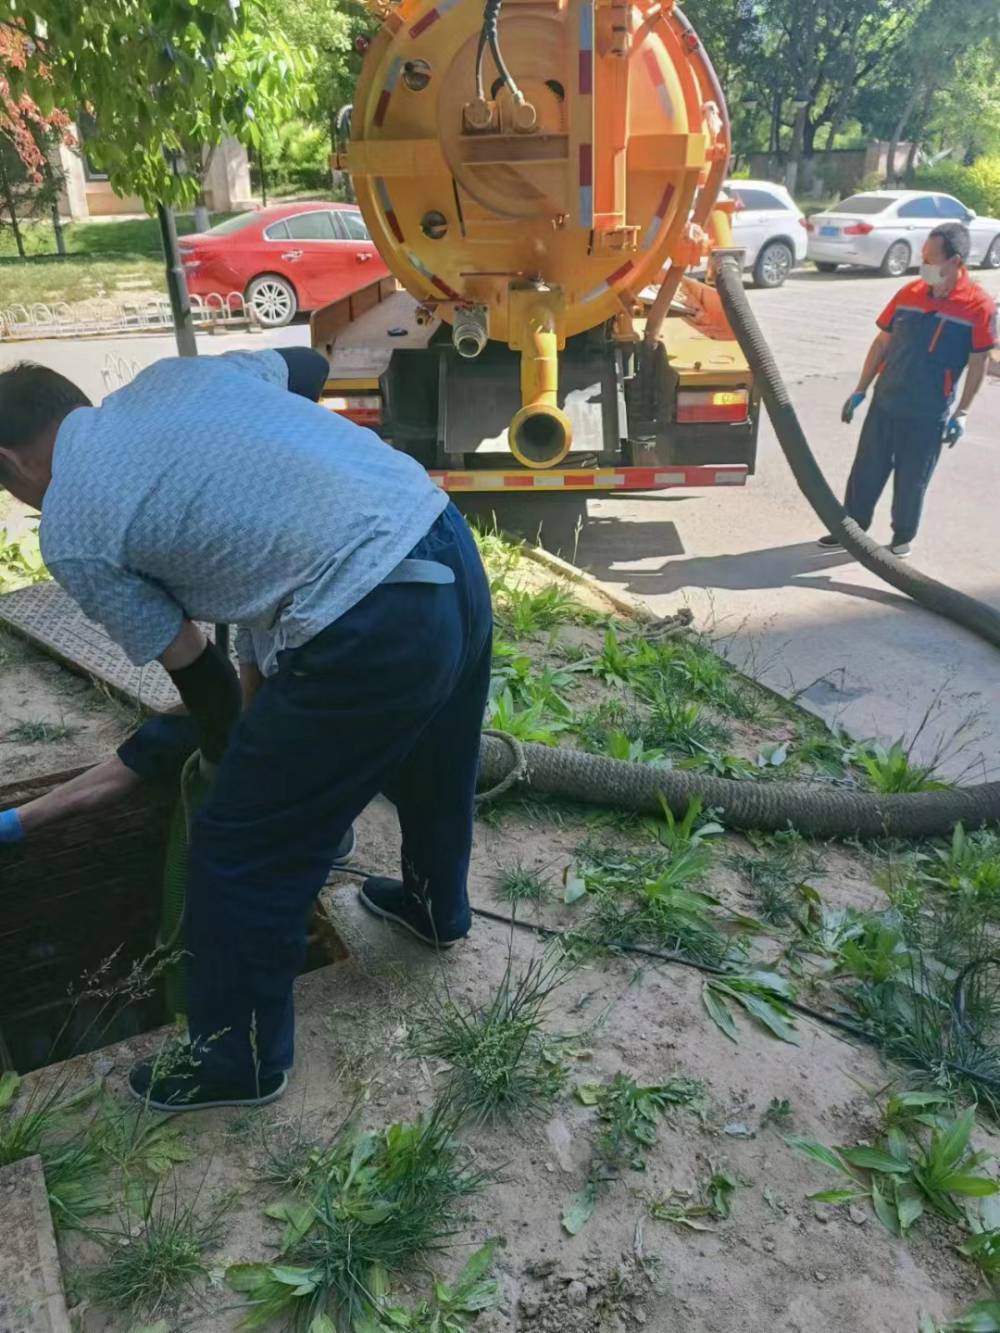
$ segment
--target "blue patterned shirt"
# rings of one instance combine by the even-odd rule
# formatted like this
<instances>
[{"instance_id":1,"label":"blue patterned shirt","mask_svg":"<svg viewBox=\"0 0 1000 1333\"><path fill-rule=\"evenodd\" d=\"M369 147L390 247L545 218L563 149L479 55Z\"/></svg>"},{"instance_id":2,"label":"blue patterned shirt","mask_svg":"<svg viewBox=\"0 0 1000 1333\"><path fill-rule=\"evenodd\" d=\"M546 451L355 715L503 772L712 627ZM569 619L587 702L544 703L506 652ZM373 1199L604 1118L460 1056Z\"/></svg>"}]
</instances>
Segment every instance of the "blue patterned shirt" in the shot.
<instances>
[{"instance_id":1,"label":"blue patterned shirt","mask_svg":"<svg viewBox=\"0 0 1000 1333\"><path fill-rule=\"evenodd\" d=\"M50 485L44 497L40 535L43 558L53 576L90 618L100 623L137 666L159 657L176 635L184 618L237 625L243 629L241 657L255 659L266 676L275 672L279 652L303 644L358 603L404 559L447 505L447 498L415 461L330 411L287 392L287 365L276 352L260 351L158 361L97 407L73 410L58 430Z\"/></svg>"}]
</instances>

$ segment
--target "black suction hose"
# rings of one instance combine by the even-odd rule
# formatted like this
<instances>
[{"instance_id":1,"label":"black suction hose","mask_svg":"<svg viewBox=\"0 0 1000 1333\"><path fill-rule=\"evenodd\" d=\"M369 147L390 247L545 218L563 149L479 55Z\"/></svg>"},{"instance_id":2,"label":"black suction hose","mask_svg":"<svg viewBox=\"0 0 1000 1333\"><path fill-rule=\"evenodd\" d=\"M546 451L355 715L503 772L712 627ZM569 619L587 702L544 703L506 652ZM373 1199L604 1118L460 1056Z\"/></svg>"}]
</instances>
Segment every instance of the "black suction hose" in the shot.
<instances>
[{"instance_id":1,"label":"black suction hose","mask_svg":"<svg viewBox=\"0 0 1000 1333\"><path fill-rule=\"evenodd\" d=\"M771 351L748 303L738 260L726 254L718 263L716 284L727 318L762 390L763 397L783 453L802 492L827 530L841 539L845 548L867 569L926 608L957 623L993 645L1000 648L1000 611L933 579L894 557L888 549L879 545L847 515L826 480L810 448Z\"/></svg>"}]
</instances>

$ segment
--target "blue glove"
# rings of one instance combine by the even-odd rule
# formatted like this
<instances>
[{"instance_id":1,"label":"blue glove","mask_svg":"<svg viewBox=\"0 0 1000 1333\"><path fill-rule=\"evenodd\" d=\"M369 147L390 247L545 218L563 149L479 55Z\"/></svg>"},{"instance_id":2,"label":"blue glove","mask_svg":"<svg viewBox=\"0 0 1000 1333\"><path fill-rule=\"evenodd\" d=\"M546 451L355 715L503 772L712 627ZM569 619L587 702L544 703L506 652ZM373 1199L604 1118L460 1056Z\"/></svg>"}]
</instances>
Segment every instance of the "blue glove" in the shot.
<instances>
[{"instance_id":1,"label":"blue glove","mask_svg":"<svg viewBox=\"0 0 1000 1333\"><path fill-rule=\"evenodd\" d=\"M22 841L25 835L18 813L15 809L0 811L0 844L16 843Z\"/></svg>"},{"instance_id":2,"label":"blue glove","mask_svg":"<svg viewBox=\"0 0 1000 1333\"><path fill-rule=\"evenodd\" d=\"M949 448L953 448L965 434L966 426L966 413L958 411L949 421L945 432L944 439Z\"/></svg>"},{"instance_id":3,"label":"blue glove","mask_svg":"<svg viewBox=\"0 0 1000 1333\"><path fill-rule=\"evenodd\" d=\"M844 424L850 424L856 411L866 399L866 392L858 391L851 395L844 405L841 419Z\"/></svg>"}]
</instances>

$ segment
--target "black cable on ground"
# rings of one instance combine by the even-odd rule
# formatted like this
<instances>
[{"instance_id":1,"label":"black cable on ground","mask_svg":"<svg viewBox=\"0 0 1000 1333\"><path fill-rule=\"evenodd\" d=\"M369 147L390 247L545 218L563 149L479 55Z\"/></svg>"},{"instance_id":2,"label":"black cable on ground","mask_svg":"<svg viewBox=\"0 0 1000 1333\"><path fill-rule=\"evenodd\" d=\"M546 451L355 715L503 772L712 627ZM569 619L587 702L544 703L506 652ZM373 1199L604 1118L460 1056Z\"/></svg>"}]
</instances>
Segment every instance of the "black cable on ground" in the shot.
<instances>
[{"instance_id":1,"label":"black cable on ground","mask_svg":"<svg viewBox=\"0 0 1000 1333\"><path fill-rule=\"evenodd\" d=\"M728 969L694 960L681 954L623 942L609 941L606 946L609 950L648 958L657 961L681 966L711 976L723 978L741 975ZM837 1029L868 1044L878 1046L878 1041L869 1031L846 1020L791 999L782 999L783 1005L806 1017ZM472 907L473 914L495 922L538 933L548 938L569 939L572 932L522 920L483 908Z\"/></svg>"},{"instance_id":2,"label":"black cable on ground","mask_svg":"<svg viewBox=\"0 0 1000 1333\"><path fill-rule=\"evenodd\" d=\"M883 1041L871 1030L827 1011L819 1010L794 999L782 999L782 1004L796 1013L890 1055ZM653 961L680 966L708 976L720 978L734 977L740 974L716 965L700 962L678 953L622 942L610 942L605 945L609 951L647 958ZM552 939L566 940L572 938L572 932L531 922L488 909L471 906L471 912L475 916ZM996 964L997 958L975 961L962 971L954 984L950 1007L955 1021L965 1028L965 988L973 971L985 961ZM945 1061L948 1068L975 1081L995 1087L1000 1095L1000 1081L976 1071L970 1071L954 1061ZM363 878L370 878L375 872L359 867L337 867L337 873Z\"/></svg>"}]
</instances>

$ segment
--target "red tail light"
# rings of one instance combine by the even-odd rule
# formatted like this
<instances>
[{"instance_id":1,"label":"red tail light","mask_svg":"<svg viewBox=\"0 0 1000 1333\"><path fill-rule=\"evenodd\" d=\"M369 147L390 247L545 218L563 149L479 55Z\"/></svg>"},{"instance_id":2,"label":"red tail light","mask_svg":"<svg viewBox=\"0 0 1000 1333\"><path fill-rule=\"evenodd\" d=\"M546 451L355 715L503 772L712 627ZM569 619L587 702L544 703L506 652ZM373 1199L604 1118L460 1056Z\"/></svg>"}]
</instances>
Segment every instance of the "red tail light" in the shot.
<instances>
[{"instance_id":1,"label":"red tail light","mask_svg":"<svg viewBox=\"0 0 1000 1333\"><path fill-rule=\"evenodd\" d=\"M746 421L749 415L749 392L743 389L719 391L679 391L677 397L677 408L676 419L679 424L710 423L740 423Z\"/></svg>"},{"instance_id":2,"label":"red tail light","mask_svg":"<svg viewBox=\"0 0 1000 1333\"><path fill-rule=\"evenodd\" d=\"M863 222L859 222L851 225L844 228L844 235L851 236L860 236L870 234L874 229L874 225Z\"/></svg>"},{"instance_id":3,"label":"red tail light","mask_svg":"<svg viewBox=\"0 0 1000 1333\"><path fill-rule=\"evenodd\" d=\"M382 404L381 395L376 392L345 396L323 396L320 401L320 405L350 420L357 425L377 429L382 423Z\"/></svg>"},{"instance_id":4,"label":"red tail light","mask_svg":"<svg viewBox=\"0 0 1000 1333\"><path fill-rule=\"evenodd\" d=\"M802 217L802 225L806 228L807 232L812 233L816 232L816 225L810 220Z\"/></svg>"}]
</instances>

